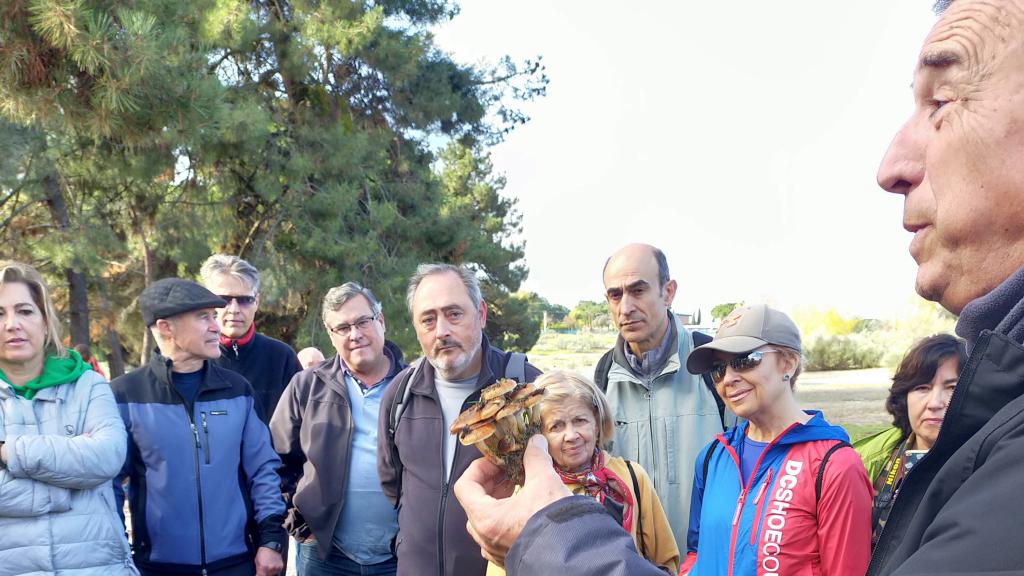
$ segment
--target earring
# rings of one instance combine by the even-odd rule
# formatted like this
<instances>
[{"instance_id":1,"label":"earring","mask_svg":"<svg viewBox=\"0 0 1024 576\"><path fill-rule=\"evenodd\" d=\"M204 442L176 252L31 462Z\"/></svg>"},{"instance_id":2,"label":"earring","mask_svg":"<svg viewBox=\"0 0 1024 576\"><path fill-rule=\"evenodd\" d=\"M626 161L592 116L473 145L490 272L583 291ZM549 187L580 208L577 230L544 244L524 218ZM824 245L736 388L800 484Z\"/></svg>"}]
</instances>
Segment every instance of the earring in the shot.
<instances>
[{"instance_id":1,"label":"earring","mask_svg":"<svg viewBox=\"0 0 1024 576\"><path fill-rule=\"evenodd\" d=\"M788 382L791 378L792 377L788 374L785 374L783 377L783 381L786 382Z\"/></svg>"}]
</instances>

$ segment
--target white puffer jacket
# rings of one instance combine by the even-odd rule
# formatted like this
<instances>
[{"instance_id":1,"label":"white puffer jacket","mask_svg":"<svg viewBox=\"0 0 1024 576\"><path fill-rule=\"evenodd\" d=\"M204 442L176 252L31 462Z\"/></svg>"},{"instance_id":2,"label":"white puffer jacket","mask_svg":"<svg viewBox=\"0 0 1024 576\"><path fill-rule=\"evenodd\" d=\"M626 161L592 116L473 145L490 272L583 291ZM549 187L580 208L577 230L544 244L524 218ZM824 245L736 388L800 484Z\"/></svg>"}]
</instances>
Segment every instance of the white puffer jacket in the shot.
<instances>
[{"instance_id":1,"label":"white puffer jacket","mask_svg":"<svg viewBox=\"0 0 1024 576\"><path fill-rule=\"evenodd\" d=\"M8 463L0 472L0 576L19 574L67 574L77 576L115 576L136 574L122 521L115 507L111 480L121 470L126 454L126 432L109 385L98 373L89 370L74 383L42 389L30 400L17 396L11 388L0 382L0 437L6 444Z\"/></svg>"}]
</instances>

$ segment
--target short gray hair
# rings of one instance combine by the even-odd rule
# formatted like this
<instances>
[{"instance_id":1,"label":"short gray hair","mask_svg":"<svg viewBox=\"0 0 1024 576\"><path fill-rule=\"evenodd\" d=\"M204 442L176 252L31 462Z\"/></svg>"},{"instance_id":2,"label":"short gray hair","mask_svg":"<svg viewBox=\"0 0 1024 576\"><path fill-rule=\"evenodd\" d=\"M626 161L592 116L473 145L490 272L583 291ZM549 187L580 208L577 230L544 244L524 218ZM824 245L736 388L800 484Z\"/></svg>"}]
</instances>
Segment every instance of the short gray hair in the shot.
<instances>
[{"instance_id":1,"label":"short gray hair","mask_svg":"<svg viewBox=\"0 0 1024 576\"><path fill-rule=\"evenodd\" d=\"M364 287L357 282L351 281L336 287L331 288L326 294L323 300L322 307L322 318L325 323L327 322L327 314L338 310L348 302L357 296L363 296L369 304L372 312L376 315L381 314L381 306L369 289Z\"/></svg>"},{"instance_id":2,"label":"short gray hair","mask_svg":"<svg viewBox=\"0 0 1024 576\"><path fill-rule=\"evenodd\" d=\"M659 289L663 289L667 283L671 280L667 258L662 250L654 246L650 246L652 254L656 261L658 269L658 275ZM610 262L611 256L606 259L602 272L602 277L603 277Z\"/></svg>"},{"instance_id":3,"label":"short gray hair","mask_svg":"<svg viewBox=\"0 0 1024 576\"><path fill-rule=\"evenodd\" d=\"M479 311L482 298L479 282L474 271L465 266L457 266L445 263L425 263L419 265L409 281L406 297L406 301L409 312L413 313L412 304L416 291L421 282L428 276L446 273L453 273L459 276L473 305L475 310Z\"/></svg>"},{"instance_id":4,"label":"short gray hair","mask_svg":"<svg viewBox=\"0 0 1024 576\"><path fill-rule=\"evenodd\" d=\"M204 284L208 285L214 282L217 276L227 274L247 284L255 293L259 293L260 281L259 271L245 260L233 255L218 253L210 256L203 264L200 270L200 276Z\"/></svg>"}]
</instances>

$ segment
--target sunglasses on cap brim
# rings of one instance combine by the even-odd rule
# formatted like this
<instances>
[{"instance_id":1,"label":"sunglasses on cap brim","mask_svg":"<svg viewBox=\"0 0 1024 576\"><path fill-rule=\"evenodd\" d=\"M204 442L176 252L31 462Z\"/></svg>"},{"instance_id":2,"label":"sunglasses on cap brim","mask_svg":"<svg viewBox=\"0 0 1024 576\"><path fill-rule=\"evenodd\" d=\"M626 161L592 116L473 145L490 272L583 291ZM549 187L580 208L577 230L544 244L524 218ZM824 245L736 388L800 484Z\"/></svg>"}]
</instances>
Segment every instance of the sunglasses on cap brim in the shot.
<instances>
[{"instance_id":1,"label":"sunglasses on cap brim","mask_svg":"<svg viewBox=\"0 0 1024 576\"><path fill-rule=\"evenodd\" d=\"M711 367L709 371L715 383L720 383L724 378L728 367L731 367L734 371L741 372L749 371L759 366L763 359L764 354L780 351L772 348L767 350L758 350L752 351L742 356L737 356L726 362L715 362Z\"/></svg>"}]
</instances>

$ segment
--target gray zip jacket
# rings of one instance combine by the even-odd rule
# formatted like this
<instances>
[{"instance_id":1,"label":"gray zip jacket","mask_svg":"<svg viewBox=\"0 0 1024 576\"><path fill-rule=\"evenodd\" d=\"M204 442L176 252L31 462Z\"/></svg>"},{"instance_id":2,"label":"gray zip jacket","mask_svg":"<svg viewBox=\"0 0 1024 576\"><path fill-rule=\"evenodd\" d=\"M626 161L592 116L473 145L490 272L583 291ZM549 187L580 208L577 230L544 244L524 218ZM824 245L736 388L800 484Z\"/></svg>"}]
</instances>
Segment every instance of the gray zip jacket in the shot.
<instances>
[{"instance_id":1,"label":"gray zip jacket","mask_svg":"<svg viewBox=\"0 0 1024 576\"><path fill-rule=\"evenodd\" d=\"M74 574L78 576L107 576L136 574L122 522L116 508L110 482L120 470L126 455L126 432L109 385L98 373L88 370L74 383L41 389L32 400L17 396L9 385L0 386L0 433L7 449L8 463L0 471L0 574Z\"/></svg>"},{"instance_id":2,"label":"gray zip jacket","mask_svg":"<svg viewBox=\"0 0 1024 576\"><path fill-rule=\"evenodd\" d=\"M684 368L685 359L693 347L692 336L676 318L665 336L674 340L664 365L649 382L633 371L626 360L624 349L625 341L619 337L613 350L613 360L609 370L606 394L615 424L615 440L610 453L639 463L649 474L666 514L680 550L685 550L688 526L694 463L698 454L723 428L717 404L713 395L698 375L690 375ZM727 425L735 424L735 416L726 412Z\"/></svg>"}]
</instances>

